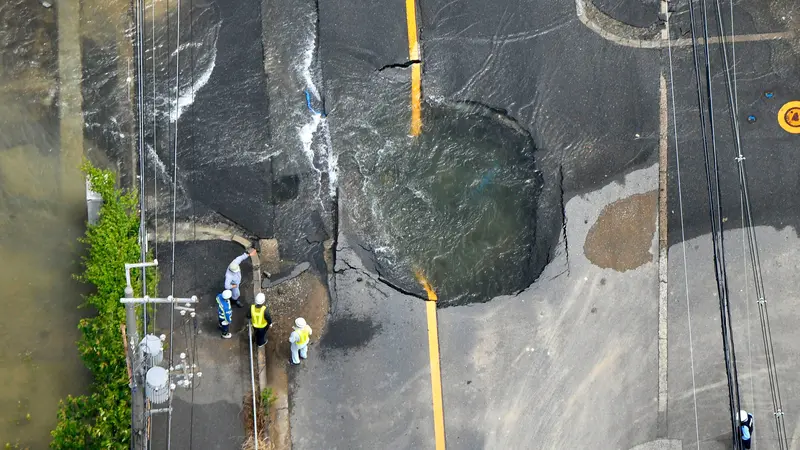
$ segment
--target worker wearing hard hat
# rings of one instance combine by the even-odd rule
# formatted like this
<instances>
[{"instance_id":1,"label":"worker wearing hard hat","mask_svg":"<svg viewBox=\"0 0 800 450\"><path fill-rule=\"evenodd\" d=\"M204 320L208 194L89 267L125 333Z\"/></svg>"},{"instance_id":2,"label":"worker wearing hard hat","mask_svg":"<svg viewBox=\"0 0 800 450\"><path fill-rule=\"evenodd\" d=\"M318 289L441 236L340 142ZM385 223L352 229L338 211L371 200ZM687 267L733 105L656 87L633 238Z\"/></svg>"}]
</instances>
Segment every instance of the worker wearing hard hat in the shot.
<instances>
[{"instance_id":1,"label":"worker wearing hard hat","mask_svg":"<svg viewBox=\"0 0 800 450\"><path fill-rule=\"evenodd\" d=\"M744 410L740 410L739 414L740 426L740 435L742 443L744 449L751 449L752 436L754 425L754 420L752 415L748 413Z\"/></svg>"},{"instance_id":2,"label":"worker wearing hard hat","mask_svg":"<svg viewBox=\"0 0 800 450\"><path fill-rule=\"evenodd\" d=\"M272 326L272 319L266 307L265 300L265 294L261 293L257 293L255 300L255 304L251 306L247 316L251 320L251 324L255 331L256 341L257 346L261 347L265 345L267 341L267 329Z\"/></svg>"},{"instance_id":3,"label":"worker wearing hard hat","mask_svg":"<svg viewBox=\"0 0 800 450\"><path fill-rule=\"evenodd\" d=\"M307 324L304 318L301 317L296 319L289 340L291 344L291 359L290 363L293 365L300 365L300 359L307 359L307 349L312 331L312 330Z\"/></svg>"},{"instance_id":4,"label":"worker wearing hard hat","mask_svg":"<svg viewBox=\"0 0 800 450\"><path fill-rule=\"evenodd\" d=\"M229 328L232 318L232 312L230 302L233 293L229 290L225 290L216 296L219 326L223 339L230 339L232 335L229 330Z\"/></svg>"},{"instance_id":5,"label":"worker wearing hard hat","mask_svg":"<svg viewBox=\"0 0 800 450\"><path fill-rule=\"evenodd\" d=\"M231 291L233 300L236 306L241 307L244 305L239 301L240 293L240 286L242 278L240 264L250 256L255 256L257 252L254 248L247 252L246 252L234 259L228 266L225 276L224 288Z\"/></svg>"}]
</instances>

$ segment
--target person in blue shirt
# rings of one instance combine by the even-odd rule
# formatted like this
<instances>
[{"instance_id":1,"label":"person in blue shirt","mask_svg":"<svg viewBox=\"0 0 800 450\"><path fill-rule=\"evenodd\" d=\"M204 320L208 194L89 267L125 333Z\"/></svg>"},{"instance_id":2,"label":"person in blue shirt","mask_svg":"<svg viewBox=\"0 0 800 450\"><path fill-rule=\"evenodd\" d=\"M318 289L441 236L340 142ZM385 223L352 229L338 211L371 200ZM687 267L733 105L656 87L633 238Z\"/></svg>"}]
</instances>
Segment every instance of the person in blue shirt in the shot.
<instances>
[{"instance_id":1,"label":"person in blue shirt","mask_svg":"<svg viewBox=\"0 0 800 450\"><path fill-rule=\"evenodd\" d=\"M740 424L740 435L744 449L751 449L752 436L754 427L754 420L752 415L748 413L744 410L741 410L739 414Z\"/></svg>"},{"instance_id":2,"label":"person in blue shirt","mask_svg":"<svg viewBox=\"0 0 800 450\"><path fill-rule=\"evenodd\" d=\"M218 315L219 327L221 331L221 337L224 339L230 339L232 335L229 330L232 318L232 311L230 301L232 296L232 292L226 289L222 293L217 295L216 298Z\"/></svg>"},{"instance_id":3,"label":"person in blue shirt","mask_svg":"<svg viewBox=\"0 0 800 450\"><path fill-rule=\"evenodd\" d=\"M246 259L251 256L255 256L258 252L254 249L252 249L242 254L236 258L228 265L225 276L224 289L231 291L233 300L236 306L241 307L243 306L239 299L240 295L240 286L242 278L240 264Z\"/></svg>"}]
</instances>

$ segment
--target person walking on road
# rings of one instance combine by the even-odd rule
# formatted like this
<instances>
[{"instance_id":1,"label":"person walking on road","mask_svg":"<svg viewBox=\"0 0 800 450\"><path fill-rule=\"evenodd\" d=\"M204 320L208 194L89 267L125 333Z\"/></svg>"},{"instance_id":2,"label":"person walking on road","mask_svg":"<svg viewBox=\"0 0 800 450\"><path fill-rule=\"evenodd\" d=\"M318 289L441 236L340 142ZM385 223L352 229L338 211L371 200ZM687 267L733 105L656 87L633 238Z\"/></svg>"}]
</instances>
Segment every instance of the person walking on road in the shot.
<instances>
[{"instance_id":1,"label":"person walking on road","mask_svg":"<svg viewBox=\"0 0 800 450\"><path fill-rule=\"evenodd\" d=\"M293 331L290 336L289 341L291 344L291 359L290 363L293 365L300 365L300 359L307 359L307 349L312 329L307 324L304 318L300 317L295 320L295 324L293 327Z\"/></svg>"},{"instance_id":2,"label":"person walking on road","mask_svg":"<svg viewBox=\"0 0 800 450\"><path fill-rule=\"evenodd\" d=\"M744 449L751 449L752 436L754 427L754 420L752 415L748 413L744 410L741 410L739 414L740 423L740 435L742 443Z\"/></svg>"},{"instance_id":3,"label":"person walking on road","mask_svg":"<svg viewBox=\"0 0 800 450\"><path fill-rule=\"evenodd\" d=\"M241 283L242 276L240 266L241 263L250 256L255 256L258 252L254 249L252 249L248 252L246 252L234 259L228 266L225 276L224 288L231 291L233 300L236 306L240 308L243 306L239 299L240 297L240 291L239 287Z\"/></svg>"},{"instance_id":4,"label":"person walking on road","mask_svg":"<svg viewBox=\"0 0 800 450\"><path fill-rule=\"evenodd\" d=\"M256 341L257 346L261 347L265 345L267 341L267 329L272 326L273 321L265 305L265 294L261 293L257 293L255 301L255 305L251 305L250 310L247 314L247 318L251 319L251 324L255 331Z\"/></svg>"},{"instance_id":5,"label":"person walking on road","mask_svg":"<svg viewBox=\"0 0 800 450\"><path fill-rule=\"evenodd\" d=\"M221 333L221 337L224 339L230 339L232 335L229 330L232 318L232 311L230 301L233 293L229 290L225 290L216 296L219 326Z\"/></svg>"}]
</instances>

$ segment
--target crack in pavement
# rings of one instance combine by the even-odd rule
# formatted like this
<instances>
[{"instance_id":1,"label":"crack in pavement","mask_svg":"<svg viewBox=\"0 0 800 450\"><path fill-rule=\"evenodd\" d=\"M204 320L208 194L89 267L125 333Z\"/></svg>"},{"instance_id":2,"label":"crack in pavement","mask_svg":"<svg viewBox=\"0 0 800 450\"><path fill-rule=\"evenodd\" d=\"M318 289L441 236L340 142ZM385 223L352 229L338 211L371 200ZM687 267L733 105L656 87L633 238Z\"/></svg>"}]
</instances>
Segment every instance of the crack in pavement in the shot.
<instances>
[{"instance_id":1,"label":"crack in pavement","mask_svg":"<svg viewBox=\"0 0 800 450\"><path fill-rule=\"evenodd\" d=\"M563 165L564 164L559 164L559 192L560 204L562 219L562 229L564 237L564 247L567 266L566 272L569 277L570 271L570 262L567 229L567 218L565 201Z\"/></svg>"},{"instance_id":2,"label":"crack in pavement","mask_svg":"<svg viewBox=\"0 0 800 450\"><path fill-rule=\"evenodd\" d=\"M402 69L409 68L415 64L420 64L423 62L419 59L414 59L399 63L394 63L385 65L381 67L376 70L377 72L381 72L388 69Z\"/></svg>"},{"instance_id":3,"label":"crack in pavement","mask_svg":"<svg viewBox=\"0 0 800 450\"><path fill-rule=\"evenodd\" d=\"M250 230L246 227L232 218L226 215L219 211L213 211L217 214L224 219L240 229L245 231L247 233L256 238L256 240L260 239L261 237L255 234Z\"/></svg>"},{"instance_id":4,"label":"crack in pavement","mask_svg":"<svg viewBox=\"0 0 800 450\"><path fill-rule=\"evenodd\" d=\"M428 297L423 297L422 295L402 288L394 284L387 280L379 273L378 274L377 281L387 286L393 290L399 293L426 301L428 301Z\"/></svg>"}]
</instances>

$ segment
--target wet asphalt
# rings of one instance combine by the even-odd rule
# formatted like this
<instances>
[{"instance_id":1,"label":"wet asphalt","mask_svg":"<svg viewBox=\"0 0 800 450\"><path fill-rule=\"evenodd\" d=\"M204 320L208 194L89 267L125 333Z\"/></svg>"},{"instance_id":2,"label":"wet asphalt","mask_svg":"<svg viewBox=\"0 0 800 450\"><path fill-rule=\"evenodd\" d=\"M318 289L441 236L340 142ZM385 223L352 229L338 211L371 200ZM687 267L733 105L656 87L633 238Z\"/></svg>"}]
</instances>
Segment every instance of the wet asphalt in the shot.
<instances>
[{"instance_id":1,"label":"wet asphalt","mask_svg":"<svg viewBox=\"0 0 800 450\"><path fill-rule=\"evenodd\" d=\"M657 408L657 247L650 248L654 260L629 273L595 267L582 256L585 234L602 207L629 195L656 190L659 129L659 75L668 62L665 51L627 48L601 38L577 19L574 2L485 3L430 1L417 5L423 65L423 134L426 130L426 112L440 104L470 102L489 107L530 134L542 187L536 202L537 257L550 262L539 281L520 295L482 304L439 309L447 439L451 448L487 448L537 445L546 448L583 448L603 442L615 448L628 448L663 438L682 439L687 446L685 393L671 400L666 429L660 426ZM312 257L319 265L321 241L335 235L340 241L328 334L312 347L309 360L291 375L292 437L296 448L433 448L433 434L424 304L420 299L402 294L383 283L358 212L358 165L347 159L364 144L352 131L370 123L372 111L384 109L374 142L405 131L409 115L407 69L392 67L409 60L404 3L356 0L334 3L243 2L234 8L225 0L203 5L221 19L213 74L179 122L182 146L180 183L190 201L180 215L233 222L261 237L277 236L287 257ZM777 227L794 226L797 184L791 151L797 143L774 124L776 109L797 92L797 42L780 41L737 44L739 115L757 115L756 123L742 122L742 146L754 149L747 157L756 224ZM684 47L673 54L686 240L708 234L702 161L698 138L691 55ZM790 25L778 19L795 6L778 2L775 12L760 4L737 4L737 32L773 32ZM313 103L326 108L330 143L313 140L310 163L296 131L310 120L302 91L309 88L308 75L319 93ZM718 97L720 151L728 160L721 168L725 211L738 211L738 193L722 94ZM675 166L668 162L670 278L684 275L673 246L681 241ZM597 2L599 9L631 25L652 25L656 4ZM326 167L319 152L325 145L339 157L339 195L335 206L321 169ZM718 395L725 372L709 364L703 388L714 393L706 407L711 415L725 408ZM218 409L233 430L237 388L222 400L210 400L203 408ZM698 339L714 343L714 313L695 318ZM686 386L685 358L679 356L668 372L671 386ZM706 420L701 440L709 443L725 433L724 420ZM316 53L306 72L297 68L307 44L304 31L314 33ZM690 263L692 277L708 279L709 255L700 252ZM685 37L685 4L677 4L674 33ZM680 315L678 291L669 290L670 317ZM718 74L712 83L718 92L725 82ZM158 153L169 166L169 149L161 148ZM397 277L405 289L414 283L407 277ZM725 226L736 227L736 214L731 214ZM217 250L204 250L206 265Z\"/></svg>"},{"instance_id":2,"label":"wet asphalt","mask_svg":"<svg viewBox=\"0 0 800 450\"><path fill-rule=\"evenodd\" d=\"M552 262L545 271L548 281L517 296L478 305L440 308L439 343L442 353L446 434L449 448L496 448L505 447L583 448L601 441L625 448L657 438L656 383L656 303L639 303L635 299L655 297L655 266L651 263L626 276L596 270L582 258L583 234L600 206L635 192L657 189L652 168L657 156L659 52L624 48L599 38L577 20L572 2L519 4L420 2L419 9L423 62L423 96L426 102L470 101L494 107L530 133L536 150L533 155L544 182L537 206L537 234L550 236L545 252ZM327 354L344 354L334 362L321 355L293 378L292 429L317 430L292 437L296 448L373 448L373 443L406 445L420 440L425 448L433 448L429 372L425 366L425 318L419 301L396 317L397 302L379 293L385 288L351 259L359 247L348 241L340 250L342 274L337 277L335 296L342 308L332 309L332 324L355 314L358 320L380 320L380 327L360 351L331 348ZM382 67L407 60L407 38L404 27L405 11L400 3L378 9L377 3L352 1L334 6L323 4L320 9L320 51L334 139L338 125L359 114L357 97L376 95L378 83L400 83L402 72L386 82L373 74ZM583 195L608 184L628 188L606 192L587 205ZM625 404L624 413L607 422L601 410ZM649 167L641 181L623 181L626 172ZM598 302L600 325L590 325L592 302ZM402 120L410 116L408 106L389 105ZM560 234L567 209L571 209L566 239ZM631 324L624 332L611 331L615 322ZM563 426L571 420L570 428L583 430L572 435ZM341 221L340 236L348 233L348 223ZM587 402L597 405L601 411L586 410ZM623 371L637 360L637 371ZM616 388L594 389L611 382ZM427 107L423 102L423 134ZM639 420L634 432L628 423Z\"/></svg>"},{"instance_id":3,"label":"wet asphalt","mask_svg":"<svg viewBox=\"0 0 800 450\"><path fill-rule=\"evenodd\" d=\"M677 143L670 141L669 180L669 316L670 320L668 425L670 436L683 440L684 446L700 445L704 448L730 448L730 429L727 386L720 333L718 301L711 248L709 206L693 59L690 48L673 49ZM729 48L728 60L736 65L730 84L735 87L741 142L753 221L759 246L778 374L785 411L794 401L784 393L796 391L797 382L791 356L795 332L793 315L789 310L796 307L792 284L798 221L796 203L800 192L794 159L798 139L779 127L776 114L783 104L798 97L798 42L794 39L737 43ZM773 405L771 398L751 265L745 256L741 196L723 57L718 46L712 46L709 55L713 72L712 87L727 272L742 407L760 418L761 429L755 437L756 445L763 448L777 447ZM769 33L798 29L791 19L797 12L797 5L779 2L769 5L746 3L735 6L733 25L736 34ZM673 25L673 36L689 37L690 29L685 2ZM730 34L730 5L722 5L723 27ZM709 33L717 36L716 11L709 7ZM705 49L700 46L701 85L706 85L704 69ZM790 437L796 432L796 421L787 418L786 428ZM697 9L698 20L703 10Z\"/></svg>"},{"instance_id":4,"label":"wet asphalt","mask_svg":"<svg viewBox=\"0 0 800 450\"><path fill-rule=\"evenodd\" d=\"M233 306L232 339L221 339L218 327L215 297L221 291L227 265L244 250L237 243L221 241L178 243L175 248L175 278L172 284L172 247L167 243L160 243L157 254L160 264L160 278L159 291L163 296L173 292L176 297L198 296L196 322L187 316L182 316L176 311L174 317L174 331L172 347L165 346L163 366L180 364L179 356L181 352L189 355L188 363L197 365L196 371L202 374L192 389L177 387L172 404L173 410L170 429L168 414L160 413L152 417L151 441L154 448L166 448L168 438L171 448L186 449L198 448L221 449L240 448L245 436L243 405L246 393L250 392L250 375L245 310ZM170 333L170 308L162 304L155 312L156 335ZM243 267L242 300L244 304L253 303L250 265L245 261ZM166 408L168 404L158 404L151 408Z\"/></svg>"},{"instance_id":5,"label":"wet asphalt","mask_svg":"<svg viewBox=\"0 0 800 450\"><path fill-rule=\"evenodd\" d=\"M619 449L642 444L669 445L655 439L678 439L691 446L686 384L693 371L686 366L685 331L677 288L669 290L669 318L678 328L670 336L669 375L670 391L665 424L657 416L656 309L647 309L628 317L630 310L612 310L605 319L628 324L625 338L610 325L593 328L584 321L585 311L557 307L556 334L521 349L513 337L503 341L505 320L526 320L531 310L516 302L536 300L536 294L485 305L441 310L440 324L448 445L453 448L492 448L506 444L581 448L604 441ZM601 39L571 17L573 4L526 6L539 14L521 14L522 7L490 4L421 2L424 97L476 100L505 110L532 133L537 147L537 163L543 170L545 193L558 179L555 168L564 169L565 202L584 199L587 192L622 181L621 175L652 163L658 152L658 75L668 60L666 51L629 49ZM747 161L755 222L781 228L793 224L796 178L791 151L795 139L778 128L775 119L777 108L797 91L796 41L737 43L738 92L743 148L757 148ZM332 110L346 107L351 88L357 92L369 71L405 58L405 34L392 35L404 11L391 7L374 14L374 4L355 3L320 11L323 65ZM673 49L677 126L681 161L685 232L680 231L674 144L670 140L668 166L669 243L707 235L709 227L690 51ZM704 445L723 445L728 440L718 325L713 306L706 306L692 324L696 338L705 343L696 367L702 397L700 438ZM317 448L335 437L340 402L352 402L354 393L341 389L314 389L316 375L310 371L298 376L296 399L327 398L330 412L322 421L317 406L314 422L321 433L294 441L302 448ZM724 78L718 73L714 78L719 145L724 211L738 212L738 185L731 152L731 132L724 104ZM736 33L782 31L788 24L775 19L791 13L793 5L746 5L736 10ZM639 283L613 272L606 272L613 285L609 294L585 293L586 305L610 297L620 302L635 297L655 300L655 268L643 269L641 291L631 292ZM383 408L370 396L358 395L360 407L347 412L369 422L359 427L370 443L377 428L388 438L407 426L363 408ZM563 324L577 321L577 333L589 337L574 352L522 366L518 362L526 352L551 351L555 342L573 341ZM710 282L711 255L702 252L688 258L690 280L704 284ZM589 409L562 418L580 433L571 436L555 418L564 412L547 409L567 399ZM633 8L617 19L639 27L652 23L657 11L633 12ZM686 37L685 4L677 4L672 37ZM424 390L397 403L423 417ZM575 271L560 281L568 286L583 283L583 271L572 266L564 254L556 253L555 261L563 261ZM754 322L742 323L740 298L734 313L739 336L759 330ZM587 379L555 378L558 388L549 391L549 371L586 373ZM670 250L669 279L683 275L683 263L673 246ZM603 428L603 411L636 415ZM765 397L764 374L744 370L743 380L757 379L758 392ZM293 425L310 426L312 417L298 408L293 416ZM485 326L494 346L468 339ZM625 367L644 370L627 382L614 373ZM384 325L379 335L407 335L409 329ZM588 356L582 352L612 359L596 361L594 368L579 369ZM381 40L365 38L364 23L380 30ZM757 344L739 342L739 352L758 355ZM770 408L763 397L754 407L768 420ZM547 335L552 323L536 325L529 333ZM383 387L395 371L387 369L374 383ZM355 12L374 15L356 28ZM359 291L344 287L337 295L356 298ZM781 324L781 343L790 340L791 329ZM726 228L738 226L734 213L726 215ZM410 435L423 434L432 442L432 430L415 430ZM426 332L417 312L416 334ZM550 297L545 279L535 283ZM601 1L597 7L614 15L613 9ZM751 125L744 118L752 113L759 119ZM784 277L782 270L773 270L772 277ZM623 339L604 350L609 340ZM346 385L352 374L337 379ZM615 380L609 384L601 381L605 375ZM718 52L711 63L720 67ZM313 372L325 371L325 366L316 365ZM650 186L658 187L651 172Z\"/></svg>"}]
</instances>

